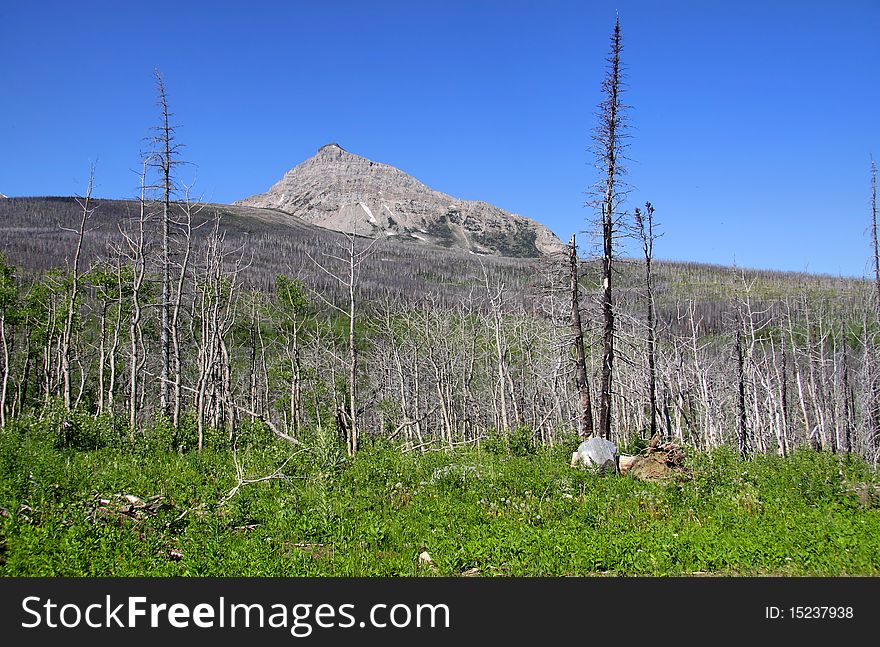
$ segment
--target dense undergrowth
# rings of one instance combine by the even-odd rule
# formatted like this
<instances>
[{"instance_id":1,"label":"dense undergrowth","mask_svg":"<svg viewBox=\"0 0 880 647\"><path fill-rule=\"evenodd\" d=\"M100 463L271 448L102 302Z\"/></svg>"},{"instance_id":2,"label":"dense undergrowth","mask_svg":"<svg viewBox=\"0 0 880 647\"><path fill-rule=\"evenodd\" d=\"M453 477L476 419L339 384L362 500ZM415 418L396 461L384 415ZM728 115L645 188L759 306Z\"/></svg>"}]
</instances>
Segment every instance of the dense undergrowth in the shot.
<instances>
[{"instance_id":1,"label":"dense undergrowth","mask_svg":"<svg viewBox=\"0 0 880 647\"><path fill-rule=\"evenodd\" d=\"M397 447L370 443L353 461L343 457L333 438L317 434L306 438L308 452L272 439L257 424L240 433L234 455L226 437L215 437L203 453L192 451L191 431L159 425L133 440L109 420L59 414L12 421L0 434L0 574L8 576L229 576L596 575L684 575L698 573L729 575L880 575L880 512L875 489L858 485L877 482L877 474L861 460L804 450L785 459L764 455L744 462L728 449L687 457L694 478L661 485L620 477L602 477L568 467L571 445L534 449L524 444L489 442L478 448L402 454ZM117 514L114 495L162 496L155 514ZM287 478L244 485L227 503L219 503L237 483L236 457L245 479L270 475L289 458L282 471ZM426 549L433 562L419 562L418 555Z\"/></svg>"}]
</instances>

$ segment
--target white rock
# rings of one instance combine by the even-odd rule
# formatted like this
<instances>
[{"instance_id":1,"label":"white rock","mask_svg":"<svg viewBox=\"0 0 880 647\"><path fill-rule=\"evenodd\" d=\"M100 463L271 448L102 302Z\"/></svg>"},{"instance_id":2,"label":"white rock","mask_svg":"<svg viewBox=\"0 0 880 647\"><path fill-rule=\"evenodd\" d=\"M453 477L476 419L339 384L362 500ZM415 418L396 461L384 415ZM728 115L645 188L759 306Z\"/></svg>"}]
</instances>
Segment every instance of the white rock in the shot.
<instances>
[{"instance_id":1,"label":"white rock","mask_svg":"<svg viewBox=\"0 0 880 647\"><path fill-rule=\"evenodd\" d=\"M596 437L592 437L581 443L572 456L571 466L576 467L579 463L585 467L601 468L607 465L609 461L616 472L617 456L617 449L615 444L603 438Z\"/></svg>"}]
</instances>

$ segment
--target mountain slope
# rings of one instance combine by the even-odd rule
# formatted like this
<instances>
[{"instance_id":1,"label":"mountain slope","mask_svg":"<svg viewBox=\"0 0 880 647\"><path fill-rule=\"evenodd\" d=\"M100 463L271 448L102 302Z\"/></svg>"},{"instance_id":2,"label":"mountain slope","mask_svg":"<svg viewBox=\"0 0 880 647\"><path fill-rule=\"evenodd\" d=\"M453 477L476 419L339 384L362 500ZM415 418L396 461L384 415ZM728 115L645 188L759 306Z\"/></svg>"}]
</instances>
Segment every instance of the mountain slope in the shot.
<instances>
[{"instance_id":1,"label":"mountain slope","mask_svg":"<svg viewBox=\"0 0 880 647\"><path fill-rule=\"evenodd\" d=\"M457 248L480 254L517 257L540 257L559 251L563 245L550 230L535 221L503 210L481 201L460 200L431 189L413 177L398 169L348 152L335 143L320 148L315 155L289 171L266 192L238 201L237 205L274 209L286 212L325 228L367 236L380 236L405 242L434 244L449 248Z\"/></svg>"}]
</instances>

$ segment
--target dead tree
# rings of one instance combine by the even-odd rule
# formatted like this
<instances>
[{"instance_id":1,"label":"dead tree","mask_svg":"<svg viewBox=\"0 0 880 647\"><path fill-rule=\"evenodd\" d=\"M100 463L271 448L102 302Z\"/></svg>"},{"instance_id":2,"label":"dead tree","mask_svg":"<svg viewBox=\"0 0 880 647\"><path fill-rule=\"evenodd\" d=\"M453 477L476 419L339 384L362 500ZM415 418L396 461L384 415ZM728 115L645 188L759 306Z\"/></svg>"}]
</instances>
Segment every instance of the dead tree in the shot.
<instances>
[{"instance_id":1,"label":"dead tree","mask_svg":"<svg viewBox=\"0 0 880 647\"><path fill-rule=\"evenodd\" d=\"M880 326L880 244L878 242L877 201L877 167L876 162L872 160L871 167L871 222L874 277L875 299L874 303L875 319Z\"/></svg>"},{"instance_id":2,"label":"dead tree","mask_svg":"<svg viewBox=\"0 0 880 647\"><path fill-rule=\"evenodd\" d=\"M846 454L852 454L852 422L853 412L850 402L850 383L846 328L841 321L840 328L841 361L842 413L842 422L844 433L844 450Z\"/></svg>"},{"instance_id":3,"label":"dead tree","mask_svg":"<svg viewBox=\"0 0 880 647\"><path fill-rule=\"evenodd\" d=\"M128 411L130 434L133 439L137 424L137 417L139 406L139 396L141 389L139 377L142 373L146 359L146 353L144 347L142 322L143 312L142 300L146 275L146 261L147 253L146 228L147 215L146 200L146 178L149 159L143 158L140 176L140 188L138 212L133 234L126 231L120 226L120 233L123 239L122 252L131 265L132 271L129 297L131 310L128 329L129 337L129 371L128 386L129 392Z\"/></svg>"},{"instance_id":4,"label":"dead tree","mask_svg":"<svg viewBox=\"0 0 880 647\"><path fill-rule=\"evenodd\" d=\"M113 259L93 267L90 273L91 282L98 305L98 395L97 414L101 415L106 412L113 417L114 411L116 376L116 359L124 316L123 297L125 287L124 274L119 255L111 248L109 252ZM111 325L108 338L108 321Z\"/></svg>"},{"instance_id":5,"label":"dead tree","mask_svg":"<svg viewBox=\"0 0 880 647\"><path fill-rule=\"evenodd\" d=\"M617 18L613 31L607 73L602 83L604 98L599 107L599 124L594 133L596 145L597 166L604 176L596 188L597 199L593 203L599 207L602 244L602 284L601 303L603 318L603 350L599 421L599 435L610 439L612 411L612 390L615 326L615 318L612 287L615 233L618 228L618 209L623 197L620 182L625 171L621 163L623 152L623 106L621 102L622 84L621 54L622 46L620 23Z\"/></svg>"},{"instance_id":6,"label":"dead tree","mask_svg":"<svg viewBox=\"0 0 880 647\"><path fill-rule=\"evenodd\" d=\"M314 259L311 255L306 253L315 265L335 280L345 291L348 302L346 308L342 308L331 302L319 294L318 296L330 307L344 315L348 321L348 387L347 410L345 417L346 444L348 455L353 457L357 452L359 444L357 418L357 389L358 355L356 343L356 319L357 287L361 266L372 250L378 239L375 239L358 251L357 236L349 233L345 235L347 243L344 248L345 257L328 254L323 256L341 263L345 268L345 274L335 273Z\"/></svg>"},{"instance_id":7,"label":"dead tree","mask_svg":"<svg viewBox=\"0 0 880 647\"><path fill-rule=\"evenodd\" d=\"M499 281L493 283L485 266L481 261L486 299L490 311L491 323L494 338L495 358L495 367L497 391L493 399L493 405L497 404L500 408L496 428L500 427L506 442L511 428L510 413L508 409L508 386L510 386L510 396L511 404L515 405L512 386L507 365L507 346L504 333L504 320L503 315L505 304L505 285ZM519 417L515 410L514 414L518 425Z\"/></svg>"},{"instance_id":8,"label":"dead tree","mask_svg":"<svg viewBox=\"0 0 880 647\"><path fill-rule=\"evenodd\" d=\"M875 362L876 358L875 343L866 330L865 348L866 362L869 371L868 378L870 385L868 447L871 455L876 455L880 449L880 376ZM874 274L874 312L876 325L880 326L880 243L878 241L877 202L877 163L872 159L871 168L871 221Z\"/></svg>"},{"instance_id":9,"label":"dead tree","mask_svg":"<svg viewBox=\"0 0 880 647\"><path fill-rule=\"evenodd\" d=\"M580 411L578 429L581 439L591 436L594 432L593 423L591 401L586 362L586 356L580 304L579 285L579 263L576 244L576 237L572 234L569 253L570 275L572 341L575 354L575 377L577 390L579 395Z\"/></svg>"},{"instance_id":10,"label":"dead tree","mask_svg":"<svg viewBox=\"0 0 880 647\"><path fill-rule=\"evenodd\" d=\"M745 383L744 356L742 344L742 326L741 315L737 320L737 325L735 337L735 351L737 366L737 400L738 440L739 450L741 458L746 459L749 451L748 438L747 418L745 400Z\"/></svg>"},{"instance_id":11,"label":"dead tree","mask_svg":"<svg viewBox=\"0 0 880 647\"><path fill-rule=\"evenodd\" d=\"M181 220L177 223L181 228L184 240L182 257L177 266L178 272L171 296L169 328L172 356L173 376L170 377L172 390L171 415L172 425L177 427L179 423L182 403L182 375L183 371L180 323L183 297L190 268L190 261L193 249L193 230L199 226L193 226L193 216L198 214L205 206L194 204L190 198L188 187L185 194L185 199L181 205Z\"/></svg>"},{"instance_id":12,"label":"dead tree","mask_svg":"<svg viewBox=\"0 0 880 647\"><path fill-rule=\"evenodd\" d=\"M11 330L15 327L10 325L10 316L18 299L18 285L14 267L7 264L4 255L0 253L0 346L2 346L3 364L2 379L0 379L0 427L4 427L6 423L6 416L8 385L11 372L10 366L11 358Z\"/></svg>"},{"instance_id":13,"label":"dead tree","mask_svg":"<svg viewBox=\"0 0 880 647\"><path fill-rule=\"evenodd\" d=\"M648 381L650 417L650 438L657 434L656 404L656 332L655 309L652 272L653 246L655 238L653 214L654 208L651 203L646 202L644 214L639 208L635 209L634 217L638 236L642 244L645 261L645 277L647 321Z\"/></svg>"},{"instance_id":14,"label":"dead tree","mask_svg":"<svg viewBox=\"0 0 880 647\"><path fill-rule=\"evenodd\" d=\"M279 331L290 372L288 387L290 402L287 427L290 434L295 435L302 425L302 412L303 400L302 391L303 373L301 343L302 332L308 303L305 288L299 280L280 274L275 278L275 312L279 325ZM258 335L260 327L255 327Z\"/></svg>"},{"instance_id":15,"label":"dead tree","mask_svg":"<svg viewBox=\"0 0 880 647\"><path fill-rule=\"evenodd\" d=\"M242 268L240 258L231 261L230 256L239 254L239 250L225 251L225 232L220 231L220 215L216 214L212 233L204 245L201 269L196 272L192 311L194 322L192 326L197 362L197 375L194 398L198 437L198 452L204 448L206 430L227 427L230 442L234 441L236 418L239 409L234 402L232 389L231 370L230 334L235 322L235 308L237 300L238 276Z\"/></svg>"},{"instance_id":16,"label":"dead tree","mask_svg":"<svg viewBox=\"0 0 880 647\"><path fill-rule=\"evenodd\" d=\"M175 140L175 128L172 124L164 82L161 74L157 69L154 73L157 89L157 104L160 110L160 123L155 129L155 134L153 138L154 154L149 158L159 174L158 187L161 194L161 230L160 271L161 275L160 330L161 361L159 390L160 396L160 408L163 414L168 414L170 405L171 335L171 260L170 247L172 198L176 190L174 168L180 164L178 158L180 147Z\"/></svg>"},{"instance_id":17,"label":"dead tree","mask_svg":"<svg viewBox=\"0 0 880 647\"><path fill-rule=\"evenodd\" d=\"M80 274L79 266L86 224L94 209L90 205L94 176L94 165L90 170L85 196L76 199L81 209L81 216L78 230L74 232L77 236L71 266L71 275L70 292L67 303L67 309L63 329L59 343L59 349L63 387L63 399L65 408L70 409L72 404L71 391L71 377L70 366L73 329L76 316L78 302Z\"/></svg>"}]
</instances>

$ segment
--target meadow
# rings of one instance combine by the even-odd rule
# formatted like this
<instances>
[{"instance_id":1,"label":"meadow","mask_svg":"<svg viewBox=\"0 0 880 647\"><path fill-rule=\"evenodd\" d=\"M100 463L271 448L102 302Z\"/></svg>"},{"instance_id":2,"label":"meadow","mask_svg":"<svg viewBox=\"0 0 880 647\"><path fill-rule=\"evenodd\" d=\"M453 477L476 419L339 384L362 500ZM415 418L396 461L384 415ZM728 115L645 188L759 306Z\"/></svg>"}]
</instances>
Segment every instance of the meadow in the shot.
<instances>
[{"instance_id":1,"label":"meadow","mask_svg":"<svg viewBox=\"0 0 880 647\"><path fill-rule=\"evenodd\" d=\"M858 457L801 449L784 458L764 454L745 461L728 447L686 455L687 474L661 484L568 467L574 439L548 447L533 444L524 429L505 439L490 436L477 446L441 451L403 453L387 439L366 440L356 458L348 458L336 436L312 431L299 447L276 439L258 423L243 425L233 448L224 434L211 435L201 453L194 450L195 430L158 423L133 438L110 418L65 411L59 406L39 419L23 415L0 430L0 572L5 576L431 576L808 575L880 575L880 488L876 471Z\"/></svg>"}]
</instances>

